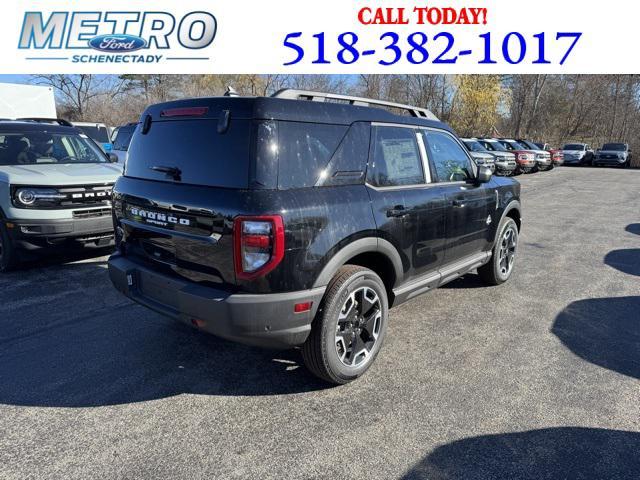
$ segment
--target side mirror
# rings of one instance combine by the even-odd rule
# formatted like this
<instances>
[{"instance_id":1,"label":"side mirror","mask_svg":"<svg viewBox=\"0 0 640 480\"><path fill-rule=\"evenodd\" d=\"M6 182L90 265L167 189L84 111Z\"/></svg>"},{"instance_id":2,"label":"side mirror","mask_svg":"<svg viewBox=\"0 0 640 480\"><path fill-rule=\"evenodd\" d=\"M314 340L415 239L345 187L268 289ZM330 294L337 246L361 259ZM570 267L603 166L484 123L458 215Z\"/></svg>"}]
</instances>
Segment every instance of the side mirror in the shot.
<instances>
[{"instance_id":1,"label":"side mirror","mask_svg":"<svg viewBox=\"0 0 640 480\"><path fill-rule=\"evenodd\" d=\"M118 163L118 156L112 153L110 153L107 155L110 162L113 163Z\"/></svg>"},{"instance_id":2,"label":"side mirror","mask_svg":"<svg viewBox=\"0 0 640 480\"><path fill-rule=\"evenodd\" d=\"M492 177L492 173L490 168L486 166L478 166L478 172L476 180L478 184L487 183L490 181Z\"/></svg>"}]
</instances>

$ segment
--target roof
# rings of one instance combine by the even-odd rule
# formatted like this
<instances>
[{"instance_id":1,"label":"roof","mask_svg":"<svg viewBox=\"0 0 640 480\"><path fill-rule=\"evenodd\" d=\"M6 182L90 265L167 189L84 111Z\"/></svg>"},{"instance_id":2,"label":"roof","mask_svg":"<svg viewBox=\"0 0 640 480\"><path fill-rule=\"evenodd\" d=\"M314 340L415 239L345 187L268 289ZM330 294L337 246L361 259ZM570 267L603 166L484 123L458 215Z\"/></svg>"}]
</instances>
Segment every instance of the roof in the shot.
<instances>
[{"instance_id":1,"label":"roof","mask_svg":"<svg viewBox=\"0 0 640 480\"><path fill-rule=\"evenodd\" d=\"M414 125L437 128L451 131L450 127L440 121L403 115L397 115L383 108L364 106L358 106L344 103L332 102L324 102L267 97L204 97L169 102L149 106L141 116L141 122L149 115L153 121L172 120L194 120L193 116L177 116L167 117L172 109L198 107L207 107L207 112L197 117L218 120L223 111L229 110L231 119L277 120L346 125L361 121L370 122L381 122Z\"/></svg>"},{"instance_id":2,"label":"roof","mask_svg":"<svg viewBox=\"0 0 640 480\"><path fill-rule=\"evenodd\" d=\"M77 128L51 123L45 123L23 120L0 120L0 130L4 132L16 132L20 133L35 132L67 133L81 133Z\"/></svg>"}]
</instances>

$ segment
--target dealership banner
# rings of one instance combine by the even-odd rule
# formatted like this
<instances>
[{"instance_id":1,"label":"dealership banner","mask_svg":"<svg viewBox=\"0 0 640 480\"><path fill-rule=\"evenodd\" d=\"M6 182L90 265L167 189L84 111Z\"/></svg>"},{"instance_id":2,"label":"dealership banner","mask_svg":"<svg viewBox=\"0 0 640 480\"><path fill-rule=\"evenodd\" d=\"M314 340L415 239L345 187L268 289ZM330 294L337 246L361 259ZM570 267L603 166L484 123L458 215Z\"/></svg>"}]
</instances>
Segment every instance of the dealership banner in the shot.
<instances>
[{"instance_id":1,"label":"dealership banner","mask_svg":"<svg viewBox=\"0 0 640 480\"><path fill-rule=\"evenodd\" d=\"M640 71L640 57L637 53L637 6L634 2L614 0L608 2L547 0L527 1L499 0L440 1L332 0L210 1L204 0L115 0L107 2L94 0L61 0L27 1L5 0L0 18L0 55L3 73L185 73L590 73L631 73Z\"/></svg>"}]
</instances>

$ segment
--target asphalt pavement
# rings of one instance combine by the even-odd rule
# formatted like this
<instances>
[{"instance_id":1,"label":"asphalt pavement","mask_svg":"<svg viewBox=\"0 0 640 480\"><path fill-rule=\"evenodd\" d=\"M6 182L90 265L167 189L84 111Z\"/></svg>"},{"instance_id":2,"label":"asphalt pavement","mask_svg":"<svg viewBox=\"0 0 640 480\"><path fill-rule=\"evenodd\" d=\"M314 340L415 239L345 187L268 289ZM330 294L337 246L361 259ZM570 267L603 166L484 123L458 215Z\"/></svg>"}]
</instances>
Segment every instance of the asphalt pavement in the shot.
<instances>
[{"instance_id":1,"label":"asphalt pavement","mask_svg":"<svg viewBox=\"0 0 640 480\"><path fill-rule=\"evenodd\" d=\"M640 171L565 167L521 177L524 220L515 272L511 281L500 287L484 287L474 273L392 310L386 344L374 365L364 377L348 386L328 387L305 371L298 351L274 352L241 346L205 335L132 303L113 289L106 274L106 251L38 259L20 271L0 276L0 479L130 479L153 478L190 479L283 479L322 478L343 479L640 478Z\"/></svg>"}]
</instances>

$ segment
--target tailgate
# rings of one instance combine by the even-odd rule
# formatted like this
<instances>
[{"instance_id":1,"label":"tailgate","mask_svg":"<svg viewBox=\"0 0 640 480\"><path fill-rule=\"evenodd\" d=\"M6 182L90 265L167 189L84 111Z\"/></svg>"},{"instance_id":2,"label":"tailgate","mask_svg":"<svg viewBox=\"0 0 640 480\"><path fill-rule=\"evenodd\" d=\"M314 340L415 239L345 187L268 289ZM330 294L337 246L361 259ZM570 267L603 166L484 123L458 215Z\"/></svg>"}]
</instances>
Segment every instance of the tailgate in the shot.
<instances>
[{"instance_id":1,"label":"tailgate","mask_svg":"<svg viewBox=\"0 0 640 480\"><path fill-rule=\"evenodd\" d=\"M227 221L236 201L241 201L238 194L228 190L184 185L169 185L158 182L121 178L114 189L114 205L117 219L122 230L126 256L135 258L153 268L168 273L174 273L192 281L222 288L232 288L235 284L233 256L232 223Z\"/></svg>"}]
</instances>

